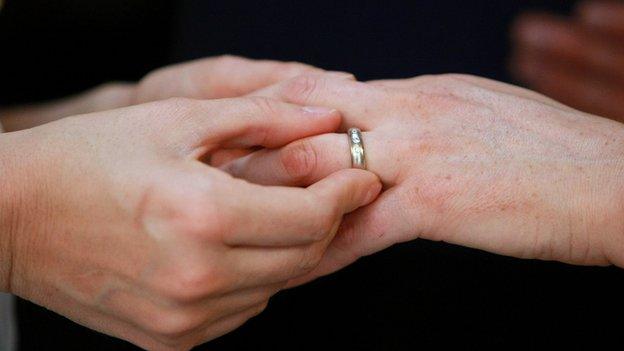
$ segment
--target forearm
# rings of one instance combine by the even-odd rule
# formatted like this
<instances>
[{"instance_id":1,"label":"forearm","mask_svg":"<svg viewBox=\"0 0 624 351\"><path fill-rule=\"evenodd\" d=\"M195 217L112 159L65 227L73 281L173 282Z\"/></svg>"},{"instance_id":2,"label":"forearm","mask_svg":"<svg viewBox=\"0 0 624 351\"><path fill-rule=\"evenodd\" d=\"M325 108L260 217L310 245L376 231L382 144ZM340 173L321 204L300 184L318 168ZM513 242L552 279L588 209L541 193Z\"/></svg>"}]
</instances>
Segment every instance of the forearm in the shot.
<instances>
[{"instance_id":1,"label":"forearm","mask_svg":"<svg viewBox=\"0 0 624 351\"><path fill-rule=\"evenodd\" d=\"M81 94L56 101L0 109L0 123L3 123L5 131L16 131L30 128L69 116L106 110L131 105L134 100L134 95L135 85L123 83L112 83L97 87Z\"/></svg>"}]
</instances>

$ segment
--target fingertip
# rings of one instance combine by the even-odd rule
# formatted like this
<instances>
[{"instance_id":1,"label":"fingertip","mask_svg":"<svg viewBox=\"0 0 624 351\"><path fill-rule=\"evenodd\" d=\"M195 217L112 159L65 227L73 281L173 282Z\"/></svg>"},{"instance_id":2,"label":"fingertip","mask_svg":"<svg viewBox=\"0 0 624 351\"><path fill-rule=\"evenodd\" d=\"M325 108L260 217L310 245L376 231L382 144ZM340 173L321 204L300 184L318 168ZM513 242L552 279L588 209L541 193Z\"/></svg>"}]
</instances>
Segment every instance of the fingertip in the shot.
<instances>
[{"instance_id":1,"label":"fingertip","mask_svg":"<svg viewBox=\"0 0 624 351\"><path fill-rule=\"evenodd\" d=\"M362 178L364 183L364 187L366 190L364 194L361 198L361 206L367 205L377 198L380 193L382 189L383 185L379 177L374 173L366 170L354 169L350 170L354 172L357 172L358 176Z\"/></svg>"},{"instance_id":2,"label":"fingertip","mask_svg":"<svg viewBox=\"0 0 624 351\"><path fill-rule=\"evenodd\" d=\"M371 172L359 169L342 169L329 176L336 178L342 178L341 182L349 183L352 185L347 187L351 196L352 202L348 212L371 203L379 194L382 188L382 184L378 176Z\"/></svg>"},{"instance_id":3,"label":"fingertip","mask_svg":"<svg viewBox=\"0 0 624 351\"><path fill-rule=\"evenodd\" d=\"M383 186L379 178L375 175L374 177L374 181L370 187L366 195L362 206L367 205L374 201L379 195L381 192Z\"/></svg>"}]
</instances>

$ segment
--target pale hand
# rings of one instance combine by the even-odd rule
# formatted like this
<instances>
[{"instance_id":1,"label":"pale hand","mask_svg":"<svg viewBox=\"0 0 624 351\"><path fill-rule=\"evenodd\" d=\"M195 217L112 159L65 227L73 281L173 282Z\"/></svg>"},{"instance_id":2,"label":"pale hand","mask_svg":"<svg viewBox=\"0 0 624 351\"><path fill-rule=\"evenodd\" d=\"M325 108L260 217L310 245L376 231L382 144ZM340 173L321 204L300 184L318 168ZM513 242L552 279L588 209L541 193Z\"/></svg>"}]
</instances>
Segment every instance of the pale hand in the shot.
<instances>
[{"instance_id":1,"label":"pale hand","mask_svg":"<svg viewBox=\"0 0 624 351\"><path fill-rule=\"evenodd\" d=\"M421 238L448 242L517 257L559 261L584 265L624 264L624 126L616 122L574 110L531 91L477 77L456 75L418 77L414 79L365 83L320 76L302 76L266 89L258 94L300 104L314 104L336 108L344 114L342 131L354 126L362 129L369 170L379 175L386 188L376 202L347 216L320 267L308 276L292 283L298 283L335 271L361 257L376 252L396 243ZM263 150L224 165L223 169L238 177L262 184L306 185L338 170L351 167L346 134L326 134L297 141L277 150Z\"/></svg>"},{"instance_id":2,"label":"pale hand","mask_svg":"<svg viewBox=\"0 0 624 351\"><path fill-rule=\"evenodd\" d=\"M195 60L161 68L150 73L137 83L121 83L115 82L102 85L83 93L57 101L21 106L0 110L0 119L6 131L15 131L29 128L73 115L90 113L175 97L181 97L201 99L215 99L241 96L261 88L304 73L322 72L322 70L301 63L264 60L254 60L233 56L219 56Z\"/></svg>"},{"instance_id":3,"label":"pale hand","mask_svg":"<svg viewBox=\"0 0 624 351\"><path fill-rule=\"evenodd\" d=\"M88 115L71 117L24 131L0 135L0 288L46 307L88 327L124 339L150 350L184 350L228 332L263 310L269 298L292 279L309 273L320 261L343 215L374 200L382 185L371 172L352 170L335 173L305 189L252 185L198 161L220 148L279 147L300 138L336 130L341 118L335 110L302 107L262 98L207 100L174 99Z\"/></svg>"}]
</instances>

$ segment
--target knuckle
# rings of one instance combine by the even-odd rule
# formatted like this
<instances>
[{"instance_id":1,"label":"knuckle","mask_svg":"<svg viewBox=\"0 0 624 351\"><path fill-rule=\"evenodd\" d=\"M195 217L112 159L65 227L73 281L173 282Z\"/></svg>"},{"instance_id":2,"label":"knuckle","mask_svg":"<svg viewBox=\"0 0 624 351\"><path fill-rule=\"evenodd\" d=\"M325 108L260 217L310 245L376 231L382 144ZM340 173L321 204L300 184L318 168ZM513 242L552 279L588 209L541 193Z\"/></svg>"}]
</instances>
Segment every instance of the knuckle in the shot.
<instances>
[{"instance_id":1,"label":"knuckle","mask_svg":"<svg viewBox=\"0 0 624 351\"><path fill-rule=\"evenodd\" d=\"M295 180L302 180L311 174L316 167L317 163L317 150L309 140L301 140L287 146L280 151L280 161L284 169L290 177Z\"/></svg>"},{"instance_id":2,"label":"knuckle","mask_svg":"<svg viewBox=\"0 0 624 351\"><path fill-rule=\"evenodd\" d=\"M312 230L309 235L309 239L315 242L318 242L324 240L330 234L334 221L332 220L324 219L319 222L317 227Z\"/></svg>"},{"instance_id":3,"label":"knuckle","mask_svg":"<svg viewBox=\"0 0 624 351\"><path fill-rule=\"evenodd\" d=\"M196 104L197 100L185 97L171 97L164 100L164 103L170 106L174 109L186 109L191 108Z\"/></svg>"},{"instance_id":4,"label":"knuckle","mask_svg":"<svg viewBox=\"0 0 624 351\"><path fill-rule=\"evenodd\" d=\"M322 201L318 196L314 196L309 199L307 209L308 207L310 213L315 213L315 220L311 222L311 228L305 231L308 239L314 242L322 241L329 235L340 217L340 212L335 202ZM318 204L324 204L321 206Z\"/></svg>"},{"instance_id":5,"label":"knuckle","mask_svg":"<svg viewBox=\"0 0 624 351\"><path fill-rule=\"evenodd\" d=\"M437 80L440 75L428 74L423 74L425 75L421 75L411 78L407 79L415 86L418 86L429 85L433 83Z\"/></svg>"},{"instance_id":6,"label":"knuckle","mask_svg":"<svg viewBox=\"0 0 624 351\"><path fill-rule=\"evenodd\" d=\"M182 120L186 119L192 116L198 110L199 106L199 101L195 99L184 97L171 97L164 100L153 103L156 108L158 112L165 112L170 115Z\"/></svg>"},{"instance_id":7,"label":"knuckle","mask_svg":"<svg viewBox=\"0 0 624 351\"><path fill-rule=\"evenodd\" d=\"M164 343L161 345L161 349L156 350L159 351L188 351L192 350L193 346L191 345L187 345L183 343L174 342L170 342L168 343Z\"/></svg>"},{"instance_id":8,"label":"knuckle","mask_svg":"<svg viewBox=\"0 0 624 351\"><path fill-rule=\"evenodd\" d=\"M168 68L159 68L148 73L138 82L139 90L143 90L147 87L151 86L154 82L158 81L163 74L164 73L168 71Z\"/></svg>"},{"instance_id":9,"label":"knuckle","mask_svg":"<svg viewBox=\"0 0 624 351\"><path fill-rule=\"evenodd\" d=\"M279 64L280 67L275 67L281 75L285 77L296 77L294 76L315 72L320 70L312 66L297 62L293 61L288 62L284 62Z\"/></svg>"},{"instance_id":10,"label":"knuckle","mask_svg":"<svg viewBox=\"0 0 624 351\"><path fill-rule=\"evenodd\" d=\"M311 74L303 74L305 75L300 75L286 82L283 88L282 95L291 101L300 102L311 101L318 90L320 85L320 76Z\"/></svg>"},{"instance_id":11,"label":"knuckle","mask_svg":"<svg viewBox=\"0 0 624 351\"><path fill-rule=\"evenodd\" d=\"M333 231L336 224L340 219L342 215L337 206L333 206L328 209L321 222L322 226L322 232L320 235L321 239L326 237Z\"/></svg>"},{"instance_id":12,"label":"knuckle","mask_svg":"<svg viewBox=\"0 0 624 351\"><path fill-rule=\"evenodd\" d=\"M314 223L315 228L310 235L310 239L316 241L323 241L330 235L335 228L336 225L340 220L342 216L342 212L338 201L333 199L329 200L321 199L317 196L310 202L312 203L311 207L317 214L317 219ZM324 204L321 206L318 204Z\"/></svg>"},{"instance_id":13,"label":"knuckle","mask_svg":"<svg viewBox=\"0 0 624 351\"><path fill-rule=\"evenodd\" d=\"M305 250L303 256L299 262L298 266L298 270L303 274L310 272L318 266L322 259L324 251L324 248L317 244L312 246L312 247Z\"/></svg>"},{"instance_id":14,"label":"knuckle","mask_svg":"<svg viewBox=\"0 0 624 351\"><path fill-rule=\"evenodd\" d=\"M459 79L456 74L450 73L444 73L446 74L441 74L432 76L432 80L437 82L441 84L454 83L458 81Z\"/></svg>"},{"instance_id":15,"label":"knuckle","mask_svg":"<svg viewBox=\"0 0 624 351\"><path fill-rule=\"evenodd\" d=\"M135 92L136 88L134 84L117 82L110 82L99 86L94 90L95 100L93 103L96 110L108 109L111 106L124 106L132 104L135 99Z\"/></svg>"},{"instance_id":16,"label":"knuckle","mask_svg":"<svg viewBox=\"0 0 624 351\"><path fill-rule=\"evenodd\" d=\"M164 311L155 316L148 327L151 333L160 339L166 340L170 346L178 344L182 338L201 326L201 321L198 317L191 313L186 312Z\"/></svg>"},{"instance_id":17,"label":"knuckle","mask_svg":"<svg viewBox=\"0 0 624 351\"><path fill-rule=\"evenodd\" d=\"M466 85L469 75L454 73L446 73L444 74L434 74L424 75L413 78L416 87L418 87L420 91L434 93L449 93L455 91L457 86L462 86Z\"/></svg>"},{"instance_id":18,"label":"knuckle","mask_svg":"<svg viewBox=\"0 0 624 351\"><path fill-rule=\"evenodd\" d=\"M360 256L359 253L353 250L358 247L359 242L362 238L360 236L362 232L357 226L355 222L342 221L339 232L340 233L332 243L332 247L340 253L340 254L336 256L340 263L346 263L355 261ZM383 237L385 231L378 231L378 237Z\"/></svg>"},{"instance_id":19,"label":"knuckle","mask_svg":"<svg viewBox=\"0 0 624 351\"><path fill-rule=\"evenodd\" d=\"M207 266L197 263L184 265L184 269L180 269L170 280L165 286L164 294L169 298L180 303L191 303L221 292L227 287L226 279L226 275L214 266Z\"/></svg>"},{"instance_id":20,"label":"knuckle","mask_svg":"<svg viewBox=\"0 0 624 351\"><path fill-rule=\"evenodd\" d=\"M252 316L256 316L260 314L264 311L265 311L268 306L268 300L260 304L255 307L252 312Z\"/></svg>"},{"instance_id":21,"label":"knuckle","mask_svg":"<svg viewBox=\"0 0 624 351\"><path fill-rule=\"evenodd\" d=\"M331 231L335 225L337 221L341 219L343 212L340 200L336 199L331 199L328 201L324 201L325 205L323 210L321 224L322 222L323 229L327 232Z\"/></svg>"},{"instance_id":22,"label":"knuckle","mask_svg":"<svg viewBox=\"0 0 624 351\"><path fill-rule=\"evenodd\" d=\"M309 231L306 238L313 242L319 242L324 240L328 235L330 231L330 230L326 229L328 225L323 222L320 222L318 226Z\"/></svg>"},{"instance_id":23,"label":"knuckle","mask_svg":"<svg viewBox=\"0 0 624 351\"><path fill-rule=\"evenodd\" d=\"M223 54L225 55L220 55L213 58L214 62L220 65L230 66L231 65L236 65L241 63L245 60L244 59L238 56L227 54Z\"/></svg>"},{"instance_id":24,"label":"knuckle","mask_svg":"<svg viewBox=\"0 0 624 351\"><path fill-rule=\"evenodd\" d=\"M404 103L399 106L406 112L406 117L411 116L418 116L422 119L428 119L433 116L438 116L447 112L453 112L458 110L467 108L466 101L463 97L462 93L458 91L458 87L444 83L440 84L438 80L431 84L427 84L423 89L416 92L409 92L402 95L396 94L395 99L401 99Z\"/></svg>"},{"instance_id":25,"label":"knuckle","mask_svg":"<svg viewBox=\"0 0 624 351\"><path fill-rule=\"evenodd\" d=\"M164 186L160 186L153 189L148 189L138 210L140 219L147 233L160 238L164 235L202 240L218 240L226 229L228 217L217 204L202 192L191 189L175 189ZM149 225L156 223L160 225Z\"/></svg>"},{"instance_id":26,"label":"knuckle","mask_svg":"<svg viewBox=\"0 0 624 351\"><path fill-rule=\"evenodd\" d=\"M442 82L447 82L451 83L462 82L466 79L470 79L471 76L466 74L456 73L444 73L446 74L441 74L437 76L438 80Z\"/></svg>"},{"instance_id":27,"label":"knuckle","mask_svg":"<svg viewBox=\"0 0 624 351\"><path fill-rule=\"evenodd\" d=\"M248 97L247 100L249 102L250 106L252 112L250 117L258 116L257 117L265 119L269 117L275 116L277 112L276 102L274 100L264 97L254 96L252 97Z\"/></svg>"},{"instance_id":28,"label":"knuckle","mask_svg":"<svg viewBox=\"0 0 624 351\"><path fill-rule=\"evenodd\" d=\"M160 68L149 73L140 80L137 84L136 89L136 93L134 99L134 103L142 103L155 100L160 100L166 96L161 96L161 90L163 86L162 82L164 82L168 78L170 70L169 68Z\"/></svg>"},{"instance_id":29,"label":"knuckle","mask_svg":"<svg viewBox=\"0 0 624 351\"><path fill-rule=\"evenodd\" d=\"M129 83L115 82L108 82L97 87L95 90L106 97L116 97L123 94L126 94L134 85Z\"/></svg>"},{"instance_id":30,"label":"knuckle","mask_svg":"<svg viewBox=\"0 0 624 351\"><path fill-rule=\"evenodd\" d=\"M196 199L193 201L189 201L183 204L179 204L175 210L176 230L182 234L196 239L219 240L226 229L226 217L224 213L219 212L215 203L206 199Z\"/></svg>"},{"instance_id":31,"label":"knuckle","mask_svg":"<svg viewBox=\"0 0 624 351\"><path fill-rule=\"evenodd\" d=\"M474 77L466 74L452 73L447 73L445 74L436 75L431 78L431 83L430 85L435 92L442 93L448 96L454 96L463 91L467 88L478 88L478 86L474 84Z\"/></svg>"},{"instance_id":32,"label":"knuckle","mask_svg":"<svg viewBox=\"0 0 624 351\"><path fill-rule=\"evenodd\" d=\"M178 351L189 350L183 347L176 341L171 341L163 340L160 338L155 338L154 336L154 341L150 341L150 342L146 344L141 342L137 342L136 345L144 349L152 351Z\"/></svg>"}]
</instances>

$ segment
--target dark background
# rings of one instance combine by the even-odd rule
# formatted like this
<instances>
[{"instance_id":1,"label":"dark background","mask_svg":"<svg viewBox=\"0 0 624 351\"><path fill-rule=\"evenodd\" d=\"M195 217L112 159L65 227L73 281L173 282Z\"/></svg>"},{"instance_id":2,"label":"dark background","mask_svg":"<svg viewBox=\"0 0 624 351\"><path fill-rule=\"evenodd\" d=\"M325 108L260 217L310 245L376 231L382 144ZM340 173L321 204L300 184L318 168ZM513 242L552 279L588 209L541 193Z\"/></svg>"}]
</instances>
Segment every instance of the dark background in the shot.
<instances>
[{"instance_id":1,"label":"dark background","mask_svg":"<svg viewBox=\"0 0 624 351\"><path fill-rule=\"evenodd\" d=\"M443 0L421 1L296 1L190 0L184 1L150 0L65 0L59 1L9 0L0 14L0 101L4 104L21 103L60 97L111 80L135 80L156 67L193 58L226 53L253 57L302 61L328 69L352 71L362 80L407 77L425 73L464 72L509 81L505 62L508 55L508 27L516 15L528 9L548 9L565 14L573 3L566 1ZM556 263L512 259L444 244L419 240L397 246L359 262L338 273L308 285L278 294L272 301L267 311L240 329L198 349L222 350L301 349L336 348L366 350L409 350L457 345L469 350L486 347L548 347L595 348L597 342L614 341L620 348L624 341L621 319L624 315L624 272L615 268L574 267ZM132 345L88 330L26 301L18 302L21 350L133 350Z\"/></svg>"}]
</instances>

